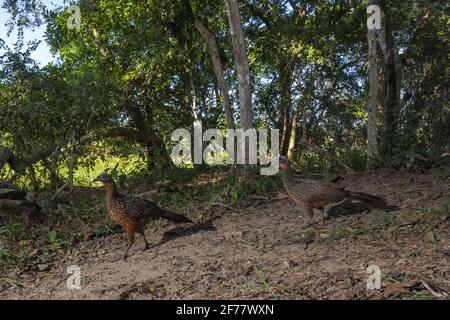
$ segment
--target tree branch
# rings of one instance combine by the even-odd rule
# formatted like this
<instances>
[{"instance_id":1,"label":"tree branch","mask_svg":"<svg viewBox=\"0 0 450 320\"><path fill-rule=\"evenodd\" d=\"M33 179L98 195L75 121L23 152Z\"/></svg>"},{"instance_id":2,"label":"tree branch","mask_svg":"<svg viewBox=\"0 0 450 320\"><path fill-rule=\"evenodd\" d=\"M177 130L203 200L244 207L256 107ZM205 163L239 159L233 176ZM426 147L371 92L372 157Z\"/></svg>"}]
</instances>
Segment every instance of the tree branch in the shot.
<instances>
[{"instance_id":1,"label":"tree branch","mask_svg":"<svg viewBox=\"0 0 450 320\"><path fill-rule=\"evenodd\" d=\"M4 146L0 146L0 170L7 163L10 165L11 169L17 172L23 172L26 167L34 164L48 157L53 153L68 144L69 140L64 142L47 146L28 155L22 156L16 155L11 149ZM106 138L117 137L123 137L141 143L146 143L152 138L147 136L136 130L131 128L117 127L118 128L113 128L101 133L92 133L81 137L75 145L78 146Z\"/></svg>"}]
</instances>

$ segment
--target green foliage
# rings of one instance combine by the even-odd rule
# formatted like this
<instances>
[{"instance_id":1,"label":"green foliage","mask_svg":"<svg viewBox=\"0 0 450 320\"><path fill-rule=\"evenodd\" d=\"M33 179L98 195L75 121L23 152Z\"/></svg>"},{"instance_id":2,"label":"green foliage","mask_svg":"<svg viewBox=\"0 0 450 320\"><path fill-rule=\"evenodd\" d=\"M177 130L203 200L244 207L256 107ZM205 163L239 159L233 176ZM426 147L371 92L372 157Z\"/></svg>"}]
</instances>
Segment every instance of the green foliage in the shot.
<instances>
[{"instance_id":1,"label":"green foliage","mask_svg":"<svg viewBox=\"0 0 450 320\"><path fill-rule=\"evenodd\" d=\"M251 170L249 174L250 177L238 179L230 179L230 190L231 200L238 203L241 202L252 201L251 196L261 196L269 198L274 196L278 191L282 189L282 181L279 175L271 176L261 176L257 170Z\"/></svg>"},{"instance_id":2,"label":"green foliage","mask_svg":"<svg viewBox=\"0 0 450 320\"><path fill-rule=\"evenodd\" d=\"M67 179L72 152L77 154L74 179L76 185L90 185L93 176L107 169L112 170L122 186L130 175L163 178L174 169L169 158L171 131L181 127L191 129L195 115L205 128L225 128L223 105L206 44L194 27L193 16L197 16L216 37L225 78L229 84L233 102L237 102L236 77L225 6L217 1L203 0L188 1L122 0L77 1L82 13L81 30L69 30L66 22L69 12L38 1L33 7L28 0L17 0L4 3L12 17L7 28L20 30L45 23L47 27L45 40L60 60L41 68L30 58L36 44L25 46L20 31L15 48L6 48L0 58L0 145L8 147L19 157L27 157L46 147L54 147L54 152L31 165L15 162L14 168L1 164L0 179L15 177L19 185L29 188L57 188ZM324 1L306 2L304 8L292 1L250 0L241 5L241 11L252 79L254 121L257 127L282 128L284 109L289 122L298 112L296 138L294 152L295 165L303 171L336 171L336 164L309 150L303 150L300 139L305 130L313 143L355 170L364 170L366 161L367 47L366 11L367 1ZM400 108L397 113L398 136L392 157L379 159L378 165L418 169L421 163L439 159L450 147L450 105L447 93L449 82L448 66L449 48L447 5L437 2L418 2L411 6L406 1L394 0L384 4L402 60L402 80ZM262 182L242 187L235 185L229 190L235 201L250 193L272 190ZM383 118L379 115L379 145L383 144ZM239 120L238 107L234 111Z\"/></svg>"},{"instance_id":3,"label":"green foliage","mask_svg":"<svg viewBox=\"0 0 450 320\"><path fill-rule=\"evenodd\" d=\"M56 241L57 239L57 232L55 230L51 230L50 232L49 230L48 236L49 234L49 238L52 243Z\"/></svg>"},{"instance_id":4,"label":"green foliage","mask_svg":"<svg viewBox=\"0 0 450 320\"><path fill-rule=\"evenodd\" d=\"M18 241L24 234L25 230L23 225L20 221L14 220L14 221L7 223L4 225L0 227L0 236L3 240L12 241Z\"/></svg>"}]
</instances>

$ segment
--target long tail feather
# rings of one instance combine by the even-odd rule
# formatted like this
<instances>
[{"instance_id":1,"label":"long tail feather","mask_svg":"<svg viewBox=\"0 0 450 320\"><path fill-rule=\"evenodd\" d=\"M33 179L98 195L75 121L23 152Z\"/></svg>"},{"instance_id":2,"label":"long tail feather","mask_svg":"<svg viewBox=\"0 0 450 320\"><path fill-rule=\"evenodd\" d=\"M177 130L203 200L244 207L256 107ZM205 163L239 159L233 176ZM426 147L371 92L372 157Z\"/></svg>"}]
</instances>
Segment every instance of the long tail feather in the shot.
<instances>
[{"instance_id":1,"label":"long tail feather","mask_svg":"<svg viewBox=\"0 0 450 320\"><path fill-rule=\"evenodd\" d=\"M169 220L176 223L186 223L188 222L193 223L193 221L192 221L183 215L165 210L162 210L161 217L165 219Z\"/></svg>"},{"instance_id":2,"label":"long tail feather","mask_svg":"<svg viewBox=\"0 0 450 320\"><path fill-rule=\"evenodd\" d=\"M351 192L350 197L357 200L373 205L380 208L384 208L387 206L386 202L383 198L360 192Z\"/></svg>"}]
</instances>

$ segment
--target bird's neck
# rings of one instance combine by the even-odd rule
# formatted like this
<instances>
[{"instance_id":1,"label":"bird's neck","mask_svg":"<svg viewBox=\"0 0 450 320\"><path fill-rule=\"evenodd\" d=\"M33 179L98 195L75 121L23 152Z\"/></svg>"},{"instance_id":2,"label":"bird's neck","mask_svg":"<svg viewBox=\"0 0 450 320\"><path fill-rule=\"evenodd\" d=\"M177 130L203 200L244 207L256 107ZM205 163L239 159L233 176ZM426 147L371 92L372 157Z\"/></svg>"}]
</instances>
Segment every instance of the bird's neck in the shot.
<instances>
[{"instance_id":1,"label":"bird's neck","mask_svg":"<svg viewBox=\"0 0 450 320\"><path fill-rule=\"evenodd\" d=\"M302 184L304 181L297 175L295 175L295 173L293 169L289 166L287 166L287 167L282 173L282 177L283 183L285 187L291 185L295 184L296 185Z\"/></svg>"},{"instance_id":2,"label":"bird's neck","mask_svg":"<svg viewBox=\"0 0 450 320\"><path fill-rule=\"evenodd\" d=\"M114 182L109 182L111 183L105 183L106 191L106 195L108 200L117 198L121 196L119 192L117 190L116 186Z\"/></svg>"},{"instance_id":3,"label":"bird's neck","mask_svg":"<svg viewBox=\"0 0 450 320\"><path fill-rule=\"evenodd\" d=\"M292 177L293 173L293 171L290 165L287 165L285 169L283 170L282 171L282 175L283 179L287 179L291 177Z\"/></svg>"}]
</instances>

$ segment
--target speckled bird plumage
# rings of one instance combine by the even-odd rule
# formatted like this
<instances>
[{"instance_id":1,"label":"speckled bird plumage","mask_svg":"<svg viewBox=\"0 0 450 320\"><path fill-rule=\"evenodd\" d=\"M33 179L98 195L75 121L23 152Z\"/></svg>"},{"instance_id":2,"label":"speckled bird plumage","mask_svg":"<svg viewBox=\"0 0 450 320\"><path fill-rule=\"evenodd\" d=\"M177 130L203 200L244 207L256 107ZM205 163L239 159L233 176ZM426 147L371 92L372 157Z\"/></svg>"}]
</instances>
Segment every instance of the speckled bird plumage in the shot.
<instances>
[{"instance_id":1,"label":"speckled bird plumage","mask_svg":"<svg viewBox=\"0 0 450 320\"><path fill-rule=\"evenodd\" d=\"M380 207L385 206L385 202L382 198L359 192L351 192L344 189L335 187L322 181L305 179L294 173L287 158L285 157L280 157L280 168L282 172L283 183L288 196L296 203L306 209L309 219L305 225L309 225L314 215L314 209L317 209L321 211L322 219L322 224L327 216L324 209L326 205L339 202L347 198L355 199Z\"/></svg>"},{"instance_id":2,"label":"speckled bird plumage","mask_svg":"<svg viewBox=\"0 0 450 320\"><path fill-rule=\"evenodd\" d=\"M148 243L144 233L144 228L145 224L152 220L163 218L177 223L192 222L191 220L180 214L171 212L160 208L156 204L149 200L136 196L126 196L119 193L117 189L114 181L110 175L106 173L101 173L94 181L102 182L104 184L106 191L106 196L107 210L109 215L112 220L124 228L128 235L129 245L124 255L124 259L126 259L128 251L134 243L134 235L136 232L142 235L144 239L146 248L148 247Z\"/></svg>"}]
</instances>

